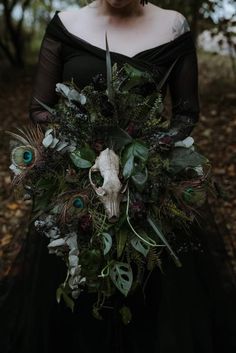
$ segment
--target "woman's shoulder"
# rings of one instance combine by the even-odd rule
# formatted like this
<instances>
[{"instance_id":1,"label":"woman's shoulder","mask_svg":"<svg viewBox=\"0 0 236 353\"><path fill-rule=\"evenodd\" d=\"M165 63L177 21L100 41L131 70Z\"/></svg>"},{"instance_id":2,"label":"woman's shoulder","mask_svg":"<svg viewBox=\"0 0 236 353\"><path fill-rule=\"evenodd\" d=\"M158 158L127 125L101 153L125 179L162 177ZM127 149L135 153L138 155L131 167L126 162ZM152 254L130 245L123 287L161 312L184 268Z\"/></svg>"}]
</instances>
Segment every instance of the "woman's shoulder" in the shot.
<instances>
[{"instance_id":1,"label":"woman's shoulder","mask_svg":"<svg viewBox=\"0 0 236 353\"><path fill-rule=\"evenodd\" d=\"M173 35L173 39L177 38L180 35L188 31L190 31L190 27L188 21L185 16L181 13L175 10L162 8L157 6L153 4L150 4L150 10L155 18L157 25L160 20L163 24L165 24L166 29L169 30L172 35Z\"/></svg>"},{"instance_id":2,"label":"woman's shoulder","mask_svg":"<svg viewBox=\"0 0 236 353\"><path fill-rule=\"evenodd\" d=\"M60 19L64 24L69 26L72 23L76 22L80 22L87 19L85 18L89 15L90 9L88 4L87 6L81 7L77 9L69 10L57 11L57 14Z\"/></svg>"}]
</instances>

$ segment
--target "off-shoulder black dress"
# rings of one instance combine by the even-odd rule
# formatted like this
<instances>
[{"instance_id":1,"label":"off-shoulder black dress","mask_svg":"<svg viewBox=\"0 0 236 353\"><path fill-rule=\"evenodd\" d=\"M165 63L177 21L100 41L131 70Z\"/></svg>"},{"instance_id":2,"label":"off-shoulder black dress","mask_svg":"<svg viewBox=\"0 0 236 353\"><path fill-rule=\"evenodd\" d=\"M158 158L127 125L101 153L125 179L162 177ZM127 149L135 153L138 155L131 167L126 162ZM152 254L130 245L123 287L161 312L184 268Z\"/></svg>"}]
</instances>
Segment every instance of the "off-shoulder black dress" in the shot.
<instances>
[{"instance_id":1,"label":"off-shoulder black dress","mask_svg":"<svg viewBox=\"0 0 236 353\"><path fill-rule=\"evenodd\" d=\"M144 293L139 292L126 299L116 296L111 304L115 307L122 301L131 307L133 319L126 327L115 310L106 310L102 321L97 320L90 315L94 297L85 293L79 297L74 314L63 303L57 304L55 296L56 287L64 280L66 269L60 259L48 254L46 239L40 237L34 230L30 231L22 251L25 257L21 280L2 296L4 325L1 333L3 337L0 351L6 353L53 353L57 352L76 353L93 353L97 351L105 353L236 353L235 322L235 304L232 285L224 285L224 279L221 275L220 266L225 266L223 244L215 228L209 224L210 219L202 218L199 224L192 225L191 238L180 231L177 247L183 267L178 269L166 253L163 259L163 273L158 269L152 273ZM162 87L164 97L169 86L172 102L171 126L178 129L178 138L188 136L199 117L198 72L196 50L191 31L181 35L172 41L141 52L131 57L111 51L112 63L121 64L127 62L138 68L151 71L159 83L169 71L168 77ZM56 83L73 79L81 89L90 82L95 75L100 74L106 75L105 51L69 33L56 13L47 28L42 44L32 97L36 97L52 107L58 99L54 89ZM30 117L35 122L45 122L49 114L33 98L30 107Z\"/></svg>"}]
</instances>

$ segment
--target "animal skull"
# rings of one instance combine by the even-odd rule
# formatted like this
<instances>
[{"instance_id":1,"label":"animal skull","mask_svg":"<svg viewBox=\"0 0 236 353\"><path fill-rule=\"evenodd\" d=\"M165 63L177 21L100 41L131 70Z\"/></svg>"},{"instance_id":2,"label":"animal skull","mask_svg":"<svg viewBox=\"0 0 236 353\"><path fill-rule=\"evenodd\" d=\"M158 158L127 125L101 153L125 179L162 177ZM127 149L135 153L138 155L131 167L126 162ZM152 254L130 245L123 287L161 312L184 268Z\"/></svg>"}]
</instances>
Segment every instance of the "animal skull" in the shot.
<instances>
[{"instance_id":1,"label":"animal skull","mask_svg":"<svg viewBox=\"0 0 236 353\"><path fill-rule=\"evenodd\" d=\"M120 203L122 196L122 185L118 177L119 173L119 158L112 149L106 148L105 150L101 151L100 155L96 158L95 163L90 169L89 174L90 183L103 204L105 208L106 213L110 222L116 222L119 217L119 211ZM94 184L91 177L91 172L99 171L104 180L102 186L98 187Z\"/></svg>"}]
</instances>

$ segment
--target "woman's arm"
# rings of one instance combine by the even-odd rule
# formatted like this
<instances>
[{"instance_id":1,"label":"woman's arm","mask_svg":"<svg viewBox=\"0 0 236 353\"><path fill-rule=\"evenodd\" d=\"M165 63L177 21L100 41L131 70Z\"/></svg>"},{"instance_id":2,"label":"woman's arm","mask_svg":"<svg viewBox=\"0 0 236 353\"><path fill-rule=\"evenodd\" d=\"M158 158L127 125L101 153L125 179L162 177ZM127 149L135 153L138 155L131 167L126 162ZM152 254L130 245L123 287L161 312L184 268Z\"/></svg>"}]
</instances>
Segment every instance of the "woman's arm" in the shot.
<instances>
[{"instance_id":1,"label":"woman's arm","mask_svg":"<svg viewBox=\"0 0 236 353\"><path fill-rule=\"evenodd\" d=\"M32 91L32 95L29 108L30 119L35 123L42 123L50 120L50 113L43 108L35 99L36 98L45 104L51 107L58 101L58 97L55 91L56 83L61 82L62 78L62 71L61 48L61 43L53 39L45 34L41 45L37 67L36 73L34 79L33 87Z\"/></svg>"},{"instance_id":2,"label":"woman's arm","mask_svg":"<svg viewBox=\"0 0 236 353\"><path fill-rule=\"evenodd\" d=\"M172 115L169 133L171 134L175 141L183 139L189 135L198 121L200 109L199 105L198 78L198 63L196 49L195 49L179 58L170 75L169 83L172 105ZM187 21L185 17L179 13L173 25L173 33L181 35L182 34L190 29Z\"/></svg>"},{"instance_id":3,"label":"woman's arm","mask_svg":"<svg viewBox=\"0 0 236 353\"><path fill-rule=\"evenodd\" d=\"M199 114L200 110L199 103L198 80L198 68L196 51L191 53L187 54L180 58L173 70L170 76L169 83L172 105L172 116L170 124L170 132L175 140L181 140L188 136L192 131L199 119Z\"/></svg>"}]
</instances>

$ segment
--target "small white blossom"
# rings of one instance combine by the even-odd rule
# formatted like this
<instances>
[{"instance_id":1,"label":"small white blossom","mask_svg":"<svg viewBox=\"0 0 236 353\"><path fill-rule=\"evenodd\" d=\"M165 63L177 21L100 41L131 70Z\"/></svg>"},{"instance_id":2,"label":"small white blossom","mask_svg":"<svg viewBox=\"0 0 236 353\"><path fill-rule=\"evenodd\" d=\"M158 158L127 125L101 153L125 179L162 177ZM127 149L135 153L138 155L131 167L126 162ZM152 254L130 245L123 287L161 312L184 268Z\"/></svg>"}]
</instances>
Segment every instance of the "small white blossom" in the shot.
<instances>
[{"instance_id":1,"label":"small white blossom","mask_svg":"<svg viewBox=\"0 0 236 353\"><path fill-rule=\"evenodd\" d=\"M20 175L22 172L23 171L12 163L9 167L10 170L16 175Z\"/></svg>"},{"instance_id":2,"label":"small white blossom","mask_svg":"<svg viewBox=\"0 0 236 353\"><path fill-rule=\"evenodd\" d=\"M175 147L181 147L188 148L192 147L194 143L194 139L190 136L188 136L188 137L181 141L177 141L175 144Z\"/></svg>"}]
</instances>

